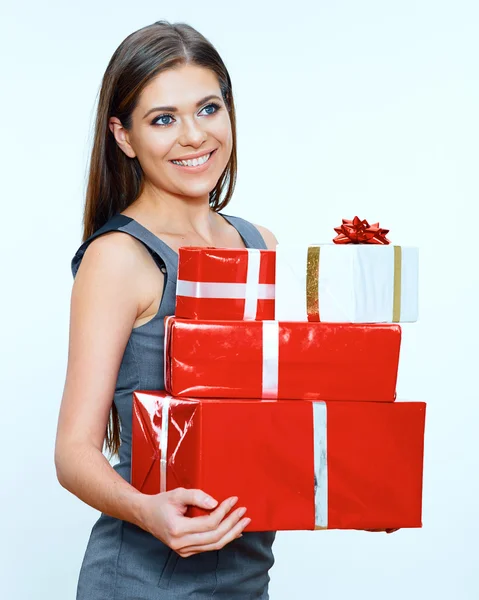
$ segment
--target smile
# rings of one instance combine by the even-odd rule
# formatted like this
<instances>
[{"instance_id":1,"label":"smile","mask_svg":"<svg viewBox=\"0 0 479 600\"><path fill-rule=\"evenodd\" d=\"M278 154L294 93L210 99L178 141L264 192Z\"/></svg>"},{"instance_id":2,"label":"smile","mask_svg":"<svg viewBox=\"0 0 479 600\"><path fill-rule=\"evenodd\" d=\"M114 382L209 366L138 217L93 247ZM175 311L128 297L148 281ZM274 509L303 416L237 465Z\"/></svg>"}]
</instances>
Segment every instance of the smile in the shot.
<instances>
[{"instance_id":1,"label":"smile","mask_svg":"<svg viewBox=\"0 0 479 600\"><path fill-rule=\"evenodd\" d=\"M208 161L215 151L209 153L202 156L198 158L193 159L184 161L184 160L180 161L172 160L171 162L179 166L188 167L195 167L200 166L204 164Z\"/></svg>"}]
</instances>

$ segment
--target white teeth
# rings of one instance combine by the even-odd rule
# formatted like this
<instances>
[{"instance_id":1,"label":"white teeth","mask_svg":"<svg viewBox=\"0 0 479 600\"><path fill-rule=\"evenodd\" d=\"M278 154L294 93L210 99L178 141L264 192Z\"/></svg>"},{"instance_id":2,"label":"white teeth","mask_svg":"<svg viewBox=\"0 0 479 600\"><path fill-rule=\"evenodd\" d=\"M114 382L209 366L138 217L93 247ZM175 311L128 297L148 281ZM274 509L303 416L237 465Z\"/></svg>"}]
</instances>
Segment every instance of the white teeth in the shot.
<instances>
[{"instance_id":1,"label":"white teeth","mask_svg":"<svg viewBox=\"0 0 479 600\"><path fill-rule=\"evenodd\" d=\"M197 159L196 158L191 160L183 161L177 161L173 160L172 162L179 165L184 166L193 167L191 166L196 166L204 164L208 160L211 155L211 153L208 154L203 156Z\"/></svg>"}]
</instances>

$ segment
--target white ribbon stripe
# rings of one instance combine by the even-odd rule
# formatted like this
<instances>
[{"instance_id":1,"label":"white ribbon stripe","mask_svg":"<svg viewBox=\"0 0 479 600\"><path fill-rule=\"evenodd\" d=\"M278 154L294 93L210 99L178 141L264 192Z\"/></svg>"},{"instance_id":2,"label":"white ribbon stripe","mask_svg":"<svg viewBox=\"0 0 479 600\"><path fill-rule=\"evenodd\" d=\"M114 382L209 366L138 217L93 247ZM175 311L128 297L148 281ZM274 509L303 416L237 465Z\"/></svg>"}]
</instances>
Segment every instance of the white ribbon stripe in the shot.
<instances>
[{"instance_id":1,"label":"white ribbon stripe","mask_svg":"<svg viewBox=\"0 0 479 600\"><path fill-rule=\"evenodd\" d=\"M312 402L313 416L314 440L314 462L315 484L315 527L328 528L328 475L327 452L327 410L326 403L321 401Z\"/></svg>"},{"instance_id":2,"label":"white ribbon stripe","mask_svg":"<svg viewBox=\"0 0 479 600\"><path fill-rule=\"evenodd\" d=\"M168 354L168 349L169 341L171 334L171 330L172 326L171 322L174 317L169 315L165 320L164 327L164 342L163 347L164 351L163 360L163 370L164 382L166 382L168 377L167 373L169 360L167 358Z\"/></svg>"},{"instance_id":3,"label":"white ribbon stripe","mask_svg":"<svg viewBox=\"0 0 479 600\"><path fill-rule=\"evenodd\" d=\"M262 321L263 347L263 358L262 381L262 398L267 399L274 399L278 397L278 384L279 362L279 321Z\"/></svg>"},{"instance_id":4,"label":"white ribbon stripe","mask_svg":"<svg viewBox=\"0 0 479 600\"><path fill-rule=\"evenodd\" d=\"M260 268L261 254L259 249L248 249L247 260L247 275L245 295L244 315L243 320L255 320L257 315L259 278Z\"/></svg>"},{"instance_id":5,"label":"white ribbon stripe","mask_svg":"<svg viewBox=\"0 0 479 600\"><path fill-rule=\"evenodd\" d=\"M160 492L165 492L167 483L167 470L168 436L169 418L170 404L172 397L167 395L163 400L162 409L162 420L160 436Z\"/></svg>"},{"instance_id":6,"label":"white ribbon stripe","mask_svg":"<svg viewBox=\"0 0 479 600\"><path fill-rule=\"evenodd\" d=\"M177 280L177 295L185 297L217 299L245 299L247 295L247 283L241 283L205 282L198 282L183 280ZM275 284L268 284L256 283L257 295L257 299L275 299Z\"/></svg>"}]
</instances>

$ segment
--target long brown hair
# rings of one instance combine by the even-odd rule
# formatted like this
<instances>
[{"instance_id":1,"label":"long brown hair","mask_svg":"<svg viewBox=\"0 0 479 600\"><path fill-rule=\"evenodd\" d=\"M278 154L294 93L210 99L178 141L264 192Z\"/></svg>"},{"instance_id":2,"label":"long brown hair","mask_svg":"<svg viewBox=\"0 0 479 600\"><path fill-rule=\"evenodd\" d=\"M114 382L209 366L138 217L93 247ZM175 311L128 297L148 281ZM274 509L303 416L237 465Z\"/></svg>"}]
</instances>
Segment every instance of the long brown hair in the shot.
<instances>
[{"instance_id":1,"label":"long brown hair","mask_svg":"<svg viewBox=\"0 0 479 600\"><path fill-rule=\"evenodd\" d=\"M172 24L167 21L158 21L131 34L123 41L114 53L104 74L99 94L92 151L90 161L83 221L83 242L87 239L114 215L124 210L140 195L143 185L143 173L137 158L128 158L118 146L108 124L110 117L116 116L127 130L131 127L132 115L142 91L152 79L165 70L186 64L191 64L207 68L216 73L224 102L229 112L232 130L232 150L229 162L209 197L210 207L217 212L229 203L235 187L237 171L236 118L230 76L219 54L210 42L190 25L183 23ZM116 407L113 403L105 436L105 445L111 456L117 454L120 446L120 420Z\"/></svg>"}]
</instances>

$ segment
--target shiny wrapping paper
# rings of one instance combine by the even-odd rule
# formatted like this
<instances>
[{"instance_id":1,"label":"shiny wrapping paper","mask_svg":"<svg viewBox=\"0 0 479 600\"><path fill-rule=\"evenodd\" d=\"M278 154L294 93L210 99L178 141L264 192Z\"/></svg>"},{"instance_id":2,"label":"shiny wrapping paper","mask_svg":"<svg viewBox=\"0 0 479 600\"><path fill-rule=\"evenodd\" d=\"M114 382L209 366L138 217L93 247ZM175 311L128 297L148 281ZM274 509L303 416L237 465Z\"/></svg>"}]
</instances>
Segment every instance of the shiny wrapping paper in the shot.
<instances>
[{"instance_id":1,"label":"shiny wrapping paper","mask_svg":"<svg viewBox=\"0 0 479 600\"><path fill-rule=\"evenodd\" d=\"M274 319L275 275L275 251L269 250L191 247L181 247L179 251L179 257L176 306L175 315L182 318L195 319L257 320Z\"/></svg>"},{"instance_id":2,"label":"shiny wrapping paper","mask_svg":"<svg viewBox=\"0 0 479 600\"><path fill-rule=\"evenodd\" d=\"M425 404L418 402L375 403L254 400L173 399L162 392L135 392L133 398L132 485L144 493L153 494L181 487L202 489L220 502L230 496L239 496L238 506L246 506L251 521L247 531L307 529L389 529L421 526L423 452ZM204 514L202 510L190 506L188 516Z\"/></svg>"},{"instance_id":3,"label":"shiny wrapping paper","mask_svg":"<svg viewBox=\"0 0 479 600\"><path fill-rule=\"evenodd\" d=\"M399 325L387 324L361 325L357 324L301 323L280 323L276 321L194 321L168 317L165 321L165 388L174 396L237 398L272 398L293 399L391 401L395 400L395 393L400 349L401 329Z\"/></svg>"},{"instance_id":4,"label":"shiny wrapping paper","mask_svg":"<svg viewBox=\"0 0 479 600\"><path fill-rule=\"evenodd\" d=\"M276 251L276 306L275 319L283 321L311 321L360 323L415 322L418 317L418 248L373 244L337 244L299 245L278 244Z\"/></svg>"}]
</instances>

